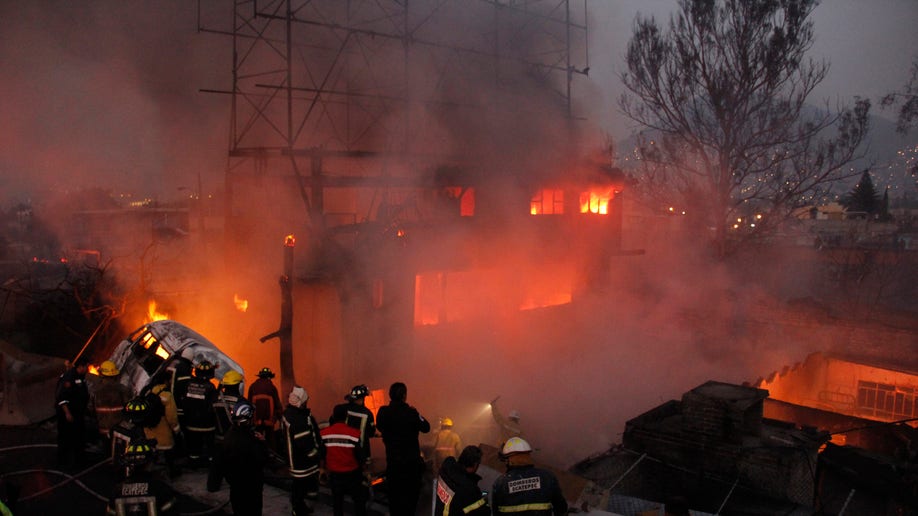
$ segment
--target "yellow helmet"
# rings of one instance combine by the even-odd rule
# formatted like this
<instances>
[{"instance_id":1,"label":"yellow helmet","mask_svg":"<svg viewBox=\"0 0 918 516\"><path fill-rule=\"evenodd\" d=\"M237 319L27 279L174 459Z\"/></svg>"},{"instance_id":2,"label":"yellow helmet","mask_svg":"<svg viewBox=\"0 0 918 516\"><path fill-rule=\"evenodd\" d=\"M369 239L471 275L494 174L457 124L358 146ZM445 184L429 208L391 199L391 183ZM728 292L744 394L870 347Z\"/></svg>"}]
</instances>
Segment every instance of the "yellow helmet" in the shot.
<instances>
[{"instance_id":1,"label":"yellow helmet","mask_svg":"<svg viewBox=\"0 0 918 516\"><path fill-rule=\"evenodd\" d=\"M452 419L448 417L445 417L441 419L441 425L447 427L452 427L453 423Z\"/></svg>"},{"instance_id":2,"label":"yellow helmet","mask_svg":"<svg viewBox=\"0 0 918 516\"><path fill-rule=\"evenodd\" d=\"M230 370L224 374L222 380L222 384L228 386L236 385L240 384L243 380L243 376L239 372L234 370Z\"/></svg>"},{"instance_id":3,"label":"yellow helmet","mask_svg":"<svg viewBox=\"0 0 918 516\"><path fill-rule=\"evenodd\" d=\"M102 376L117 376L120 372L115 363L110 360L105 360L100 366L99 371Z\"/></svg>"}]
</instances>

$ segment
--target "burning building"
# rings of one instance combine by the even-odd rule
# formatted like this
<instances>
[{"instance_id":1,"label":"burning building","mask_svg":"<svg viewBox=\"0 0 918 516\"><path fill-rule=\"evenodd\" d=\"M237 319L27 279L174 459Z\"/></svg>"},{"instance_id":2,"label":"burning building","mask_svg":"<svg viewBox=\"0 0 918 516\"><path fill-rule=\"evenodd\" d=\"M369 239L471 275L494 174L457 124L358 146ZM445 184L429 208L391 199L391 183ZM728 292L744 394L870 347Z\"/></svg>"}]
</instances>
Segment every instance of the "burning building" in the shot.
<instances>
[{"instance_id":1,"label":"burning building","mask_svg":"<svg viewBox=\"0 0 918 516\"><path fill-rule=\"evenodd\" d=\"M226 263L239 292L262 290L252 271L281 273L281 328L263 337L281 338L282 378L296 373L340 396L327 378L347 378L371 383L403 374L404 364L383 357L413 357L417 330L478 318L565 304L606 283L610 259L620 252L624 177L610 162L584 162L583 118L571 92L575 80L588 74L586 6L565 0L563 10L555 3L381 2L348 6L336 1L313 1L276 12L274 4L235 8L231 19L225 1L201 0L201 31L233 38L232 88L206 90L232 96L231 139L225 185ZM278 305L253 296L253 312ZM279 255L281 240L291 233L296 240Z\"/></svg>"},{"instance_id":2,"label":"burning building","mask_svg":"<svg viewBox=\"0 0 918 516\"><path fill-rule=\"evenodd\" d=\"M849 444L893 455L916 437L913 428L917 426L918 408L916 404L916 390L918 386L918 373L903 368L901 364L896 364L836 353L812 353L803 362L757 381L756 386L769 390L770 396L765 405L765 416L820 427L830 431L836 444Z\"/></svg>"}]
</instances>

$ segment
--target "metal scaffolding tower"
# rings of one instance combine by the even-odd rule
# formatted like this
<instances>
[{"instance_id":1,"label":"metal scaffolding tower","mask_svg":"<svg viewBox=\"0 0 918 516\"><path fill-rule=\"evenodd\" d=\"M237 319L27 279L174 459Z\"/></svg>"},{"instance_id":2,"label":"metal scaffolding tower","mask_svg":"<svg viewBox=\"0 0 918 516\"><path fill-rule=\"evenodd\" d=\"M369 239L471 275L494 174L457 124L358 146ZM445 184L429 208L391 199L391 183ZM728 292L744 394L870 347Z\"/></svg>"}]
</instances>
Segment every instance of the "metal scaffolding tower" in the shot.
<instances>
[{"instance_id":1,"label":"metal scaffolding tower","mask_svg":"<svg viewBox=\"0 0 918 516\"><path fill-rule=\"evenodd\" d=\"M325 229L330 223L323 207L323 192L330 187L383 188L418 183L418 170L466 154L474 146L476 122L509 113L544 110L549 104L560 124L576 117L571 90L575 77L589 73L586 0L216 0L198 0L198 30L228 36L233 46L231 88L203 90L228 95L232 106L227 181L227 209L239 203L234 175L278 174L291 178L307 211L309 229Z\"/></svg>"}]
</instances>

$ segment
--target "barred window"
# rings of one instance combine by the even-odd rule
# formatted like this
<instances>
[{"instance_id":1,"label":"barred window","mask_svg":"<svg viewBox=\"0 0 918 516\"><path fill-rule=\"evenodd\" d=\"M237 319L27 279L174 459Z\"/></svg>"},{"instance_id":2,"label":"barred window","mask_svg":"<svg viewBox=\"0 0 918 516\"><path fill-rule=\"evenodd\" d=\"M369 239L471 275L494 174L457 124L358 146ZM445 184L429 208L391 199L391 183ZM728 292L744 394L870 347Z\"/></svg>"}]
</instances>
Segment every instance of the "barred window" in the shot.
<instances>
[{"instance_id":1,"label":"barred window","mask_svg":"<svg viewBox=\"0 0 918 516\"><path fill-rule=\"evenodd\" d=\"M859 414L883 419L894 420L911 418L915 416L915 388L865 381L858 381L857 410Z\"/></svg>"}]
</instances>

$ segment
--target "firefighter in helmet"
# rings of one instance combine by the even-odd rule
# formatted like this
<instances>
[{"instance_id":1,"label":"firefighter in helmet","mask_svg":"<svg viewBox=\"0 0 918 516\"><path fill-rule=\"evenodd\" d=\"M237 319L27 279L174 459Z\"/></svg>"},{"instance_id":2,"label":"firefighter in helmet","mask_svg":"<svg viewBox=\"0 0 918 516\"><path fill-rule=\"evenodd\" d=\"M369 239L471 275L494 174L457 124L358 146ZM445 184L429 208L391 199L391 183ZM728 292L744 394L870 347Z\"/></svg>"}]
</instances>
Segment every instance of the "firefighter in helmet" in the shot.
<instances>
[{"instance_id":1,"label":"firefighter in helmet","mask_svg":"<svg viewBox=\"0 0 918 516\"><path fill-rule=\"evenodd\" d=\"M442 464L446 457L458 457L462 450L462 444L460 436L453 430L453 421L448 416L440 419L440 428L435 438L433 446L434 456L434 472L439 471Z\"/></svg>"},{"instance_id":2,"label":"firefighter in helmet","mask_svg":"<svg viewBox=\"0 0 918 516\"><path fill-rule=\"evenodd\" d=\"M99 376L97 380L91 383L91 396L100 438L102 439L102 449L111 449L111 431L125 419L124 406L133 396L131 390L119 380L120 371L114 362L106 359L99 367Z\"/></svg>"},{"instance_id":3,"label":"firefighter in helmet","mask_svg":"<svg viewBox=\"0 0 918 516\"><path fill-rule=\"evenodd\" d=\"M129 400L122 408L124 419L113 427L111 433L111 451L112 463L116 465L121 464L127 449L131 443L145 440L144 425L151 420L152 407L146 398L142 396L138 396Z\"/></svg>"},{"instance_id":4,"label":"firefighter in helmet","mask_svg":"<svg viewBox=\"0 0 918 516\"><path fill-rule=\"evenodd\" d=\"M248 398L255 408L255 417L254 421L255 429L264 436L269 449L277 449L275 430L279 425L283 408L276 385L272 381L276 374L269 367L263 367L257 374L258 379L251 384L248 390Z\"/></svg>"},{"instance_id":5,"label":"firefighter in helmet","mask_svg":"<svg viewBox=\"0 0 918 516\"><path fill-rule=\"evenodd\" d=\"M213 364L205 360L195 364L192 377L188 382L186 392L181 404L186 425L182 430L184 436L188 457L192 465L200 466L209 462L213 452L216 427L215 416L213 406L217 399L218 393L211 380L214 376L215 368Z\"/></svg>"},{"instance_id":6,"label":"firefighter in helmet","mask_svg":"<svg viewBox=\"0 0 918 516\"><path fill-rule=\"evenodd\" d=\"M243 378L242 374L234 370L230 370L225 373L220 384L217 398L213 405L217 431L216 432L217 438L222 440L223 437L232 425L232 413L233 409L240 400L244 398L242 393L243 383Z\"/></svg>"},{"instance_id":7,"label":"firefighter in helmet","mask_svg":"<svg viewBox=\"0 0 918 516\"><path fill-rule=\"evenodd\" d=\"M264 468L268 461L268 451L260 437L253 429L254 407L243 397L233 409L232 416L233 425L225 435L223 445L217 450L207 480L207 489L211 492L218 491L225 477L230 487L230 502L234 514L245 515L261 515L263 502Z\"/></svg>"},{"instance_id":8,"label":"firefighter in helmet","mask_svg":"<svg viewBox=\"0 0 918 516\"><path fill-rule=\"evenodd\" d=\"M501 448L500 456L507 466L506 473L496 479L492 488L492 510L494 514L512 513L523 516L550 515L558 516L567 515L568 505L560 487L557 477L550 471L536 467L531 457L532 449L529 443L520 437L511 437Z\"/></svg>"},{"instance_id":9,"label":"firefighter in helmet","mask_svg":"<svg viewBox=\"0 0 918 516\"><path fill-rule=\"evenodd\" d=\"M362 450L362 455L368 464L371 459L370 438L375 436L376 430L373 412L365 406L365 399L369 394L369 390L365 384L359 384L354 386L351 390L344 398L347 403L339 404L346 408L347 414L347 418L346 423L350 426L359 430L361 435L360 439L360 443Z\"/></svg>"},{"instance_id":10,"label":"firefighter in helmet","mask_svg":"<svg viewBox=\"0 0 918 516\"><path fill-rule=\"evenodd\" d=\"M319 472L320 459L324 452L318 424L307 405L309 398L307 391L299 386L294 386L288 397L288 404L282 416L284 432L286 439L289 468L293 483L291 493L291 503L294 515L303 515L313 512L306 502L318 500L319 490Z\"/></svg>"},{"instance_id":11,"label":"firefighter in helmet","mask_svg":"<svg viewBox=\"0 0 918 516\"><path fill-rule=\"evenodd\" d=\"M156 449L163 454L171 478L180 474L176 459L176 436L180 431L177 408L173 395L169 390L169 371L160 371L152 377L145 396L151 405L157 405L161 406L160 417L153 426L146 425L144 431L147 438L156 440Z\"/></svg>"},{"instance_id":12,"label":"firefighter in helmet","mask_svg":"<svg viewBox=\"0 0 918 516\"><path fill-rule=\"evenodd\" d=\"M124 472L124 479L116 485L108 504L106 514L113 515L135 514L153 516L170 516L178 514L175 493L167 483L151 471L151 466L155 460L155 443L142 439L136 439L129 444L119 462Z\"/></svg>"}]
</instances>

